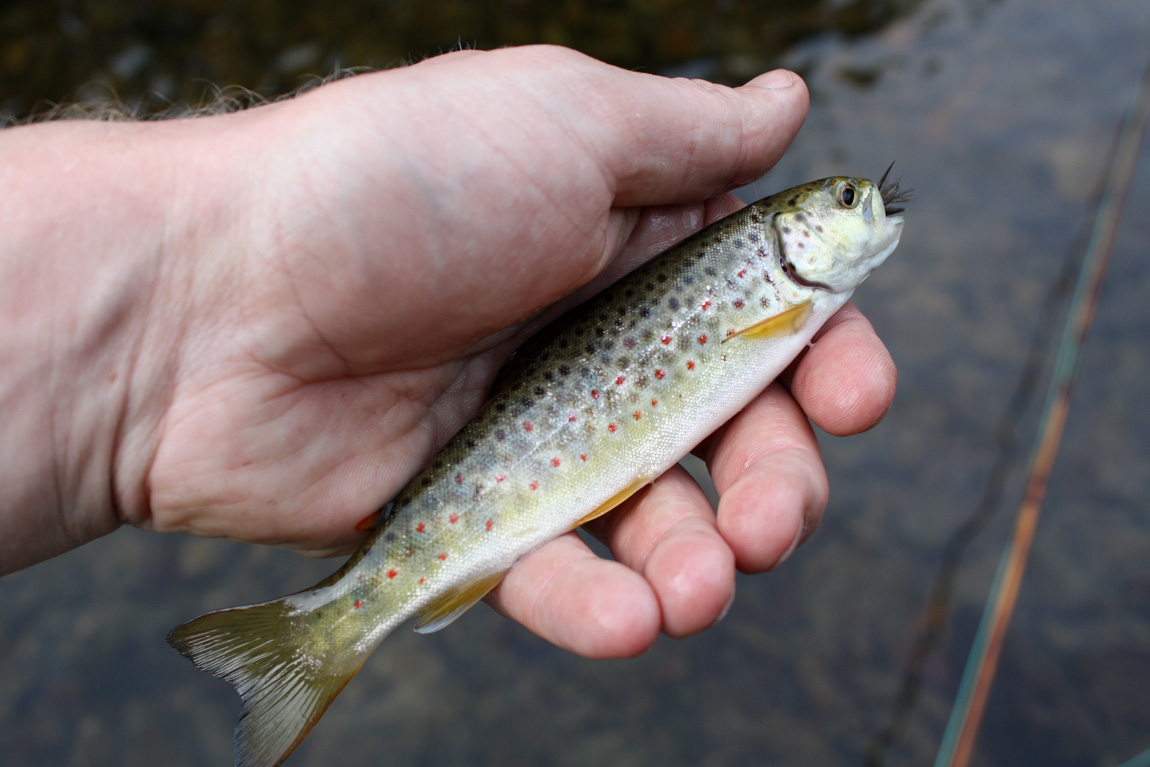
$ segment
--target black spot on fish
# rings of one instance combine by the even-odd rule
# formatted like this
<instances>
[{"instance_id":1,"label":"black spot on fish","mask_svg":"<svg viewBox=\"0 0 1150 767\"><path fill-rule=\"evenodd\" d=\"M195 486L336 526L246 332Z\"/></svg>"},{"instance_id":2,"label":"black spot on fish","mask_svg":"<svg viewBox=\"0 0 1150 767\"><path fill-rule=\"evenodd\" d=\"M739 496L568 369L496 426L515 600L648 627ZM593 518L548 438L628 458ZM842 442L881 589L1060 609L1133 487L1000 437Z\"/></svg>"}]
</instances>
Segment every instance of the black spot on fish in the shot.
<instances>
[{"instance_id":1,"label":"black spot on fish","mask_svg":"<svg viewBox=\"0 0 1150 767\"><path fill-rule=\"evenodd\" d=\"M503 412L506 410L506 406L505 402L499 401L494 404L494 409L498 412Z\"/></svg>"},{"instance_id":2,"label":"black spot on fish","mask_svg":"<svg viewBox=\"0 0 1150 767\"><path fill-rule=\"evenodd\" d=\"M650 313L650 308L646 306L642 306L639 311L640 318L645 318L649 317Z\"/></svg>"},{"instance_id":3,"label":"black spot on fish","mask_svg":"<svg viewBox=\"0 0 1150 767\"><path fill-rule=\"evenodd\" d=\"M758 243L761 239L760 233L752 231L748 233L747 238L753 243Z\"/></svg>"},{"instance_id":4,"label":"black spot on fish","mask_svg":"<svg viewBox=\"0 0 1150 767\"><path fill-rule=\"evenodd\" d=\"M647 292L651 292L656 289L656 285L651 282L647 282L644 287Z\"/></svg>"},{"instance_id":5,"label":"black spot on fish","mask_svg":"<svg viewBox=\"0 0 1150 767\"><path fill-rule=\"evenodd\" d=\"M622 317L626 315L628 310L626 306L619 306L617 309L618 316Z\"/></svg>"},{"instance_id":6,"label":"black spot on fish","mask_svg":"<svg viewBox=\"0 0 1150 767\"><path fill-rule=\"evenodd\" d=\"M545 388L541 386L536 386L534 390L535 395L539 397L544 396L545 392ZM551 380L552 376L549 372L545 377L547 380Z\"/></svg>"},{"instance_id":7,"label":"black spot on fish","mask_svg":"<svg viewBox=\"0 0 1150 767\"><path fill-rule=\"evenodd\" d=\"M545 371L543 374L544 381L551 382L554 380L554 374L550 371Z\"/></svg>"},{"instance_id":8,"label":"black spot on fish","mask_svg":"<svg viewBox=\"0 0 1150 767\"><path fill-rule=\"evenodd\" d=\"M668 278L666 273L660 272L656 275L657 282L661 283L665 283Z\"/></svg>"},{"instance_id":9,"label":"black spot on fish","mask_svg":"<svg viewBox=\"0 0 1150 767\"><path fill-rule=\"evenodd\" d=\"M597 349L597 344L587 344L584 348L584 352L589 355L594 354Z\"/></svg>"},{"instance_id":10,"label":"black spot on fish","mask_svg":"<svg viewBox=\"0 0 1150 767\"><path fill-rule=\"evenodd\" d=\"M528 397L523 397L520 401L524 408L529 408L532 406L533 402L532 398Z\"/></svg>"},{"instance_id":11,"label":"black spot on fish","mask_svg":"<svg viewBox=\"0 0 1150 767\"><path fill-rule=\"evenodd\" d=\"M561 376L565 376L569 375L570 371L570 367L566 365L562 365L557 369Z\"/></svg>"},{"instance_id":12,"label":"black spot on fish","mask_svg":"<svg viewBox=\"0 0 1150 767\"><path fill-rule=\"evenodd\" d=\"M467 439L465 442L466 447L470 448L474 448L477 444L475 440L473 439Z\"/></svg>"},{"instance_id":13,"label":"black spot on fish","mask_svg":"<svg viewBox=\"0 0 1150 767\"><path fill-rule=\"evenodd\" d=\"M634 297L635 291L629 288L624 291L624 297L629 299Z\"/></svg>"},{"instance_id":14,"label":"black spot on fish","mask_svg":"<svg viewBox=\"0 0 1150 767\"><path fill-rule=\"evenodd\" d=\"M443 467L444 463L443 459L438 459L432 463L432 468L439 469Z\"/></svg>"},{"instance_id":15,"label":"black spot on fish","mask_svg":"<svg viewBox=\"0 0 1150 767\"><path fill-rule=\"evenodd\" d=\"M737 248L742 249L746 247L746 242L743 238L739 237L734 239L734 244Z\"/></svg>"},{"instance_id":16,"label":"black spot on fish","mask_svg":"<svg viewBox=\"0 0 1150 767\"><path fill-rule=\"evenodd\" d=\"M614 339L608 339L603 343L602 347L604 350L609 351L613 349L615 345Z\"/></svg>"},{"instance_id":17,"label":"black spot on fish","mask_svg":"<svg viewBox=\"0 0 1150 767\"><path fill-rule=\"evenodd\" d=\"M687 285L692 285L695 281L694 276L689 273L685 273L682 277L682 282Z\"/></svg>"},{"instance_id":18,"label":"black spot on fish","mask_svg":"<svg viewBox=\"0 0 1150 767\"><path fill-rule=\"evenodd\" d=\"M791 231L790 227L786 226L781 227L781 229L784 235L785 234L790 235Z\"/></svg>"},{"instance_id":19,"label":"black spot on fish","mask_svg":"<svg viewBox=\"0 0 1150 767\"><path fill-rule=\"evenodd\" d=\"M680 307L680 302L676 296L673 296L668 299L668 308L672 310L678 310Z\"/></svg>"},{"instance_id":20,"label":"black spot on fish","mask_svg":"<svg viewBox=\"0 0 1150 767\"><path fill-rule=\"evenodd\" d=\"M421 486L426 487L431 484L431 480L428 476L422 477L420 482Z\"/></svg>"},{"instance_id":21,"label":"black spot on fish","mask_svg":"<svg viewBox=\"0 0 1150 767\"><path fill-rule=\"evenodd\" d=\"M713 276L717 273L713 266L706 266L703 272L709 276Z\"/></svg>"},{"instance_id":22,"label":"black spot on fish","mask_svg":"<svg viewBox=\"0 0 1150 767\"><path fill-rule=\"evenodd\" d=\"M603 327L597 326L595 329L595 336L601 338L605 335L606 331Z\"/></svg>"},{"instance_id":23,"label":"black spot on fish","mask_svg":"<svg viewBox=\"0 0 1150 767\"><path fill-rule=\"evenodd\" d=\"M629 357L623 356L616 359L616 365L621 369L625 369L630 363Z\"/></svg>"},{"instance_id":24,"label":"black spot on fish","mask_svg":"<svg viewBox=\"0 0 1150 767\"><path fill-rule=\"evenodd\" d=\"M495 432L495 438L500 441L505 440L506 436L506 432L501 429Z\"/></svg>"}]
</instances>

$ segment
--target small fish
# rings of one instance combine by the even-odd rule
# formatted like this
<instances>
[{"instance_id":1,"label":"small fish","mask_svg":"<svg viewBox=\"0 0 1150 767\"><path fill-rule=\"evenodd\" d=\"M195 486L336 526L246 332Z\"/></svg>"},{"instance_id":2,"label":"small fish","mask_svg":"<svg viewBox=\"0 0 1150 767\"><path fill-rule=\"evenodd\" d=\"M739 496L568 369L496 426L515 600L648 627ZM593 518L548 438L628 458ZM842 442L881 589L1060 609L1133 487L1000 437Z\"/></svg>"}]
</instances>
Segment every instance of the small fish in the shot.
<instances>
[{"instance_id":1,"label":"small fish","mask_svg":"<svg viewBox=\"0 0 1150 767\"><path fill-rule=\"evenodd\" d=\"M896 185L885 188L885 174L878 187L869 180L841 177L812 182L761 200L693 235L555 322L519 351L485 406L392 501L361 525L375 529L337 573L309 589L274 601L210 613L173 629L167 641L202 669L233 683L244 703L235 734L236 764L242 767L278 766L299 744L385 635L415 615L417 632L441 630L492 589L515 562L540 545L611 510L660 475L755 397L792 361L862 280L896 248L904 222L890 206L904 199Z\"/></svg>"}]
</instances>

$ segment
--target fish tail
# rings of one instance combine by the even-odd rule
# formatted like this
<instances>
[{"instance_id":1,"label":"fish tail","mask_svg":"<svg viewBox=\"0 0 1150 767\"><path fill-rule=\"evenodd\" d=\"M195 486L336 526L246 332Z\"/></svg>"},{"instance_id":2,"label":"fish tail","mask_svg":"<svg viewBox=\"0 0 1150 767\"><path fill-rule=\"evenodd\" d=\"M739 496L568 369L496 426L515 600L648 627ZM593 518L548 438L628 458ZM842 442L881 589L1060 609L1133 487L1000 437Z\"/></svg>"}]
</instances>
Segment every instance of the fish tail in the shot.
<instances>
[{"instance_id":1,"label":"fish tail","mask_svg":"<svg viewBox=\"0 0 1150 767\"><path fill-rule=\"evenodd\" d=\"M236 767L273 767L282 763L300 743L366 659L368 652L355 652L354 647L332 648L332 637L320 635L309 623L309 613L291 608L283 599L270 602L209 613L173 629L166 638L169 644L203 670L232 683L242 699L242 710L235 729L234 751Z\"/></svg>"}]
</instances>

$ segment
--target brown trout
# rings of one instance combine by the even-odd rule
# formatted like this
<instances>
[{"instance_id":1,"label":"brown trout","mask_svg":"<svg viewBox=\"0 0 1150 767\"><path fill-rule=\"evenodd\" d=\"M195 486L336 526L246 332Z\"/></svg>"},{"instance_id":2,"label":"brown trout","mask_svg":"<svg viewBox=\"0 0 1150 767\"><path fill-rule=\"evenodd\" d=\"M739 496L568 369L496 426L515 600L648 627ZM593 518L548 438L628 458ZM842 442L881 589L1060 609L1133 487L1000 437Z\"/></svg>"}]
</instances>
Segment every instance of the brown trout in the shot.
<instances>
[{"instance_id":1,"label":"brown trout","mask_svg":"<svg viewBox=\"0 0 1150 767\"><path fill-rule=\"evenodd\" d=\"M271 602L210 613L172 630L168 642L197 666L234 684L244 703L235 734L236 764L245 767L268 767L287 758L386 634L415 615L420 633L442 629L491 590L515 562L540 545L612 509L669 468L764 389L793 360L860 282L896 248L902 230L897 185L885 188L881 182L842 177L816 181L761 200L687 238L551 325L521 349L486 405L378 515L376 528L339 571L310 589Z\"/></svg>"}]
</instances>

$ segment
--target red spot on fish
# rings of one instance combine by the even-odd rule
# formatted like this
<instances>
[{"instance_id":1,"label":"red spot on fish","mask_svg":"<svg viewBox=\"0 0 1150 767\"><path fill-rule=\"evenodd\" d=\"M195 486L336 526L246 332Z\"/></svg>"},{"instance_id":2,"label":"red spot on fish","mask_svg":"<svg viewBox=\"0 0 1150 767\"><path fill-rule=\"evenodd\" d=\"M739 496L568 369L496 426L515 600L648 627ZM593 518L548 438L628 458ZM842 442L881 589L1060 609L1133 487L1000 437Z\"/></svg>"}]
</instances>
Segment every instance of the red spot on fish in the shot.
<instances>
[{"instance_id":1,"label":"red spot on fish","mask_svg":"<svg viewBox=\"0 0 1150 767\"><path fill-rule=\"evenodd\" d=\"M636 344L634 338L628 337L624 339L624 345L629 349L634 348Z\"/></svg>"},{"instance_id":2,"label":"red spot on fish","mask_svg":"<svg viewBox=\"0 0 1150 767\"><path fill-rule=\"evenodd\" d=\"M492 519L488 519L485 524L486 529L487 531L491 531L493 529L494 523Z\"/></svg>"},{"instance_id":3,"label":"red spot on fish","mask_svg":"<svg viewBox=\"0 0 1150 767\"><path fill-rule=\"evenodd\" d=\"M737 276L740 278L744 278L747 272L747 269L743 269L738 272Z\"/></svg>"},{"instance_id":4,"label":"red spot on fish","mask_svg":"<svg viewBox=\"0 0 1150 767\"><path fill-rule=\"evenodd\" d=\"M398 573L396 569L392 569L388 571L387 576L390 580L396 577Z\"/></svg>"},{"instance_id":5,"label":"red spot on fish","mask_svg":"<svg viewBox=\"0 0 1150 767\"><path fill-rule=\"evenodd\" d=\"M736 309L740 309L745 306L745 302L741 299L736 299L733 304Z\"/></svg>"},{"instance_id":6,"label":"red spot on fish","mask_svg":"<svg viewBox=\"0 0 1150 767\"><path fill-rule=\"evenodd\" d=\"M554 467L559 467L561 463L561 462L560 458L556 457L555 457L551 459L551 462Z\"/></svg>"},{"instance_id":7,"label":"red spot on fish","mask_svg":"<svg viewBox=\"0 0 1150 767\"><path fill-rule=\"evenodd\" d=\"M425 524L421 522L421 523L417 524L416 528L416 532L421 533L425 532Z\"/></svg>"},{"instance_id":8,"label":"red spot on fish","mask_svg":"<svg viewBox=\"0 0 1150 767\"><path fill-rule=\"evenodd\" d=\"M608 428L609 432L613 433L616 432L617 428L617 424L613 423L609 423Z\"/></svg>"},{"instance_id":9,"label":"red spot on fish","mask_svg":"<svg viewBox=\"0 0 1150 767\"><path fill-rule=\"evenodd\" d=\"M364 602L360 599L356 599L353 603L354 610L355 609L359 609L363 606Z\"/></svg>"},{"instance_id":10,"label":"red spot on fish","mask_svg":"<svg viewBox=\"0 0 1150 767\"><path fill-rule=\"evenodd\" d=\"M366 582L367 578L367 576L363 574L359 574L357 578L358 582L362 583Z\"/></svg>"},{"instance_id":11,"label":"red spot on fish","mask_svg":"<svg viewBox=\"0 0 1150 767\"><path fill-rule=\"evenodd\" d=\"M575 414L570 414L568 417L568 421L571 422L575 422L577 419Z\"/></svg>"},{"instance_id":12,"label":"red spot on fish","mask_svg":"<svg viewBox=\"0 0 1150 767\"><path fill-rule=\"evenodd\" d=\"M736 330L732 329L727 330L727 337L732 336L736 334Z\"/></svg>"},{"instance_id":13,"label":"red spot on fish","mask_svg":"<svg viewBox=\"0 0 1150 767\"><path fill-rule=\"evenodd\" d=\"M497 474L495 478L495 479L497 483L502 482L506 478L504 474Z\"/></svg>"},{"instance_id":14,"label":"red spot on fish","mask_svg":"<svg viewBox=\"0 0 1150 767\"><path fill-rule=\"evenodd\" d=\"M461 474L457 474L455 478L456 483L458 484L462 484L464 480L464 476Z\"/></svg>"},{"instance_id":15,"label":"red spot on fish","mask_svg":"<svg viewBox=\"0 0 1150 767\"><path fill-rule=\"evenodd\" d=\"M450 524L454 524L458 522L459 516L455 513L451 513L448 518Z\"/></svg>"},{"instance_id":16,"label":"red spot on fish","mask_svg":"<svg viewBox=\"0 0 1150 767\"><path fill-rule=\"evenodd\" d=\"M702 310L706 310L710 307L711 303L709 300L708 301L704 301L701 305Z\"/></svg>"},{"instance_id":17,"label":"red spot on fish","mask_svg":"<svg viewBox=\"0 0 1150 767\"><path fill-rule=\"evenodd\" d=\"M525 421L523 424L525 431L529 432L533 431L533 424L530 422Z\"/></svg>"},{"instance_id":18,"label":"red spot on fish","mask_svg":"<svg viewBox=\"0 0 1150 767\"><path fill-rule=\"evenodd\" d=\"M615 381L616 386L617 385L621 385L625 382L625 378L623 375L619 375Z\"/></svg>"},{"instance_id":19,"label":"red spot on fish","mask_svg":"<svg viewBox=\"0 0 1150 767\"><path fill-rule=\"evenodd\" d=\"M657 369L655 372L655 377L658 379L662 379L665 377L665 373L662 369Z\"/></svg>"},{"instance_id":20,"label":"red spot on fish","mask_svg":"<svg viewBox=\"0 0 1150 767\"><path fill-rule=\"evenodd\" d=\"M537 490L539 486L539 482L537 481L532 481L529 485L530 489L533 491Z\"/></svg>"},{"instance_id":21,"label":"red spot on fish","mask_svg":"<svg viewBox=\"0 0 1150 767\"><path fill-rule=\"evenodd\" d=\"M635 411L633 414L634 419L637 420L641 419L642 415L640 411Z\"/></svg>"},{"instance_id":22,"label":"red spot on fish","mask_svg":"<svg viewBox=\"0 0 1150 767\"><path fill-rule=\"evenodd\" d=\"M690 371L694 369L696 364L693 360L689 360L687 363L687 367Z\"/></svg>"},{"instance_id":23,"label":"red spot on fish","mask_svg":"<svg viewBox=\"0 0 1150 767\"><path fill-rule=\"evenodd\" d=\"M437 555L438 559L442 561L446 560L448 555L446 552L442 552Z\"/></svg>"},{"instance_id":24,"label":"red spot on fish","mask_svg":"<svg viewBox=\"0 0 1150 767\"><path fill-rule=\"evenodd\" d=\"M666 345L670 344L671 340L672 340L670 336L665 336L661 338L661 342L665 345Z\"/></svg>"},{"instance_id":25,"label":"red spot on fish","mask_svg":"<svg viewBox=\"0 0 1150 767\"><path fill-rule=\"evenodd\" d=\"M592 398L597 400L600 396L600 394L599 390L592 390L591 393Z\"/></svg>"},{"instance_id":26,"label":"red spot on fish","mask_svg":"<svg viewBox=\"0 0 1150 767\"><path fill-rule=\"evenodd\" d=\"M651 401L651 405L654 407L658 405L658 400L656 399L652 399Z\"/></svg>"},{"instance_id":27,"label":"red spot on fish","mask_svg":"<svg viewBox=\"0 0 1150 767\"><path fill-rule=\"evenodd\" d=\"M418 583L421 585L425 583L426 579L425 577L421 577Z\"/></svg>"},{"instance_id":28,"label":"red spot on fish","mask_svg":"<svg viewBox=\"0 0 1150 767\"><path fill-rule=\"evenodd\" d=\"M585 454L581 454L580 457L581 460L585 462L586 460L587 462L587 455Z\"/></svg>"},{"instance_id":29,"label":"red spot on fish","mask_svg":"<svg viewBox=\"0 0 1150 767\"><path fill-rule=\"evenodd\" d=\"M365 517L355 525L355 531L362 532L370 530L378 526L382 516L380 511L375 511Z\"/></svg>"},{"instance_id":30,"label":"red spot on fish","mask_svg":"<svg viewBox=\"0 0 1150 767\"><path fill-rule=\"evenodd\" d=\"M705 335L699 335L698 340L699 344L702 345L706 343L707 341L707 336Z\"/></svg>"}]
</instances>

